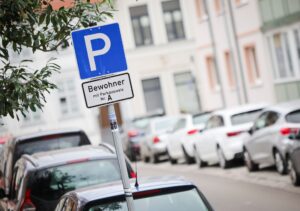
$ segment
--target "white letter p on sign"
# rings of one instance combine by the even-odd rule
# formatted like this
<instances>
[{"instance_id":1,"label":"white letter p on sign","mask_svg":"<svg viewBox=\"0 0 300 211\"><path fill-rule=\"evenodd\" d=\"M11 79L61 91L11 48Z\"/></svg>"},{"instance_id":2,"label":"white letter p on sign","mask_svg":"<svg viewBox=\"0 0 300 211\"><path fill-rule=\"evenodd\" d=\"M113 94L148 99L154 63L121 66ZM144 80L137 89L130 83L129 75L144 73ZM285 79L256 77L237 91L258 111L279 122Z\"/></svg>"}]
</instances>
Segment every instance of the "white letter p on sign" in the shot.
<instances>
[{"instance_id":1,"label":"white letter p on sign","mask_svg":"<svg viewBox=\"0 0 300 211\"><path fill-rule=\"evenodd\" d=\"M96 69L96 65L94 57L105 54L109 51L111 46L111 42L109 38L106 34L101 33L97 33L97 34L88 35L84 36L85 42L86 47L89 61L91 71L95 71ZM104 42L104 47L101 49L93 51L92 46L92 40L96 40L97 39L102 39Z\"/></svg>"}]
</instances>

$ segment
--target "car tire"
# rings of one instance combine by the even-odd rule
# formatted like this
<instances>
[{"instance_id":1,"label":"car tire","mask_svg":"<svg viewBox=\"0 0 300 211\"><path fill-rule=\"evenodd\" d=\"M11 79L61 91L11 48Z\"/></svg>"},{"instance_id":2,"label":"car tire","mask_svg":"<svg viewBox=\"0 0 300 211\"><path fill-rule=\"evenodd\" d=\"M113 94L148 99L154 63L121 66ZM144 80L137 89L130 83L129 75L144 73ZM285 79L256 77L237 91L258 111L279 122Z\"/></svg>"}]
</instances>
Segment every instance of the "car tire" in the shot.
<instances>
[{"instance_id":1,"label":"car tire","mask_svg":"<svg viewBox=\"0 0 300 211\"><path fill-rule=\"evenodd\" d=\"M185 160L187 164L192 164L196 161L195 160L193 157L189 156L184 147L183 145L182 148L184 155Z\"/></svg>"},{"instance_id":2,"label":"car tire","mask_svg":"<svg viewBox=\"0 0 300 211\"><path fill-rule=\"evenodd\" d=\"M290 158L288 158L287 161L288 164L289 174L291 181L294 186L300 186L300 174L297 173L294 165Z\"/></svg>"},{"instance_id":3,"label":"car tire","mask_svg":"<svg viewBox=\"0 0 300 211\"><path fill-rule=\"evenodd\" d=\"M244 161L247 168L249 172L253 172L258 170L259 169L259 165L253 162L249 153L247 150L244 150L243 154L244 158Z\"/></svg>"},{"instance_id":4,"label":"car tire","mask_svg":"<svg viewBox=\"0 0 300 211\"><path fill-rule=\"evenodd\" d=\"M170 162L172 165L177 164L178 160L177 162L177 159L172 158L169 152L167 152L168 156L168 158Z\"/></svg>"},{"instance_id":5,"label":"car tire","mask_svg":"<svg viewBox=\"0 0 300 211\"><path fill-rule=\"evenodd\" d=\"M158 163L159 159L157 155L153 154L151 154L150 158L150 162L154 164Z\"/></svg>"},{"instance_id":6,"label":"car tire","mask_svg":"<svg viewBox=\"0 0 300 211\"><path fill-rule=\"evenodd\" d=\"M279 152L280 151L276 150L274 152L274 158L276 169L279 174L283 175L287 173L287 166L286 162L283 157Z\"/></svg>"},{"instance_id":7,"label":"car tire","mask_svg":"<svg viewBox=\"0 0 300 211\"><path fill-rule=\"evenodd\" d=\"M219 162L219 166L224 169L229 168L230 166L230 161L226 160L226 158L224 154L222 149L219 147L217 147L217 153Z\"/></svg>"},{"instance_id":8,"label":"car tire","mask_svg":"<svg viewBox=\"0 0 300 211\"><path fill-rule=\"evenodd\" d=\"M207 163L203 161L200 157L200 156L195 146L194 149L194 155L196 163L199 168L203 168L203 167L207 166Z\"/></svg>"}]
</instances>

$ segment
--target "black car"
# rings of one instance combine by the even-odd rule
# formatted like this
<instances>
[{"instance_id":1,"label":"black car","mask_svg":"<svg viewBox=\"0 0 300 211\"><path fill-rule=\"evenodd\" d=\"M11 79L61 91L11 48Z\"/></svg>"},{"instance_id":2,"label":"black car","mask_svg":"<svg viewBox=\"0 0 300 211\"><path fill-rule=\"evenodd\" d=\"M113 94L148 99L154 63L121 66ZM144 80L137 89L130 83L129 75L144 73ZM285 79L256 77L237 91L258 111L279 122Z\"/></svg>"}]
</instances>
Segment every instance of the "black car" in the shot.
<instances>
[{"instance_id":1,"label":"black car","mask_svg":"<svg viewBox=\"0 0 300 211\"><path fill-rule=\"evenodd\" d=\"M300 186L300 129L298 129L299 132L295 135L291 135L289 138L290 140L294 140L293 144L290 146L288 160L288 164L291 181L292 181L293 185L298 186Z\"/></svg>"},{"instance_id":2,"label":"black car","mask_svg":"<svg viewBox=\"0 0 300 211\"><path fill-rule=\"evenodd\" d=\"M134 181L131 182L134 202L134 207L136 211L212 211L213 209L204 196L194 184L181 179L175 178L165 177L163 178L155 178L141 179L138 187L134 185ZM115 182L78 190L70 192L61 198L59 203L54 211L65 211L69 210L76 211L97 211L103 210L126 211L128 210L125 198L123 187L120 182Z\"/></svg>"},{"instance_id":3,"label":"black car","mask_svg":"<svg viewBox=\"0 0 300 211\"><path fill-rule=\"evenodd\" d=\"M2 156L0 160L0 188L4 189L6 194L10 193L9 192L13 171L13 168L18 159L24 154L28 154L30 155L38 152L42 152L68 148L86 145L90 145L91 143L84 131L76 129L72 129L70 130L59 130L42 132L16 137L6 143L3 149Z\"/></svg>"}]
</instances>

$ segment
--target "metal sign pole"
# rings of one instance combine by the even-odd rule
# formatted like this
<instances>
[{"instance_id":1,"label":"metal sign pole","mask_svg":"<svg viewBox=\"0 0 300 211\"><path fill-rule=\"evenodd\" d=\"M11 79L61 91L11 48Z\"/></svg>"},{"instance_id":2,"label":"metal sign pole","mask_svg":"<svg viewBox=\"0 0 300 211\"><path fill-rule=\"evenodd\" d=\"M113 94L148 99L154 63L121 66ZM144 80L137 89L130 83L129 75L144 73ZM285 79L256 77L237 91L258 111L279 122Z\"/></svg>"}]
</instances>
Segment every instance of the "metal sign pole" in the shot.
<instances>
[{"instance_id":1,"label":"metal sign pole","mask_svg":"<svg viewBox=\"0 0 300 211\"><path fill-rule=\"evenodd\" d=\"M121 177L124 189L126 199L128 208L129 211L134 211L133 197L130 185L130 183L127 168L121 141L120 138L118 125L114 107L114 105L108 105L108 113L111 129L112 134L115 147L118 160L121 174Z\"/></svg>"}]
</instances>

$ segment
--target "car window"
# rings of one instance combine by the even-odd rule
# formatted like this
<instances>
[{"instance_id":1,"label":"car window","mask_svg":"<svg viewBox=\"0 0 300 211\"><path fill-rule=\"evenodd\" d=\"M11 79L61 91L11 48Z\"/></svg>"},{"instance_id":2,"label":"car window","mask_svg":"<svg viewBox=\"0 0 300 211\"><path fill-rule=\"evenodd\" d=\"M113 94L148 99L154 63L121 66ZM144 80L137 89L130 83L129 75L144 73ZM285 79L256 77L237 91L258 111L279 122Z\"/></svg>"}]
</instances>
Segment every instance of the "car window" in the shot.
<instances>
[{"instance_id":1,"label":"car window","mask_svg":"<svg viewBox=\"0 0 300 211\"><path fill-rule=\"evenodd\" d=\"M213 116L208 120L205 128L207 129L211 129L220 127L224 126L224 120L222 116L218 115L215 115Z\"/></svg>"},{"instance_id":2,"label":"car window","mask_svg":"<svg viewBox=\"0 0 300 211\"><path fill-rule=\"evenodd\" d=\"M194 125L205 124L208 119L209 119L210 115L210 113L204 113L206 114L202 114L193 116L193 120L192 120Z\"/></svg>"},{"instance_id":3,"label":"car window","mask_svg":"<svg viewBox=\"0 0 300 211\"><path fill-rule=\"evenodd\" d=\"M257 118L260 113L262 109L257 109L259 110L254 110L240 113L232 115L231 118L231 124L234 125L238 125L252 122Z\"/></svg>"},{"instance_id":4,"label":"car window","mask_svg":"<svg viewBox=\"0 0 300 211\"><path fill-rule=\"evenodd\" d=\"M38 200L57 200L65 193L72 190L93 185L105 183L113 181L120 180L121 178L120 176L118 163L116 159L108 159L104 160L87 161L78 163L71 163L61 166L44 169L35 172L30 175L30 182L31 194Z\"/></svg>"},{"instance_id":5,"label":"car window","mask_svg":"<svg viewBox=\"0 0 300 211\"><path fill-rule=\"evenodd\" d=\"M163 133L168 131L172 129L178 121L178 118L165 118L160 120L159 120L155 122L154 127L154 132L157 133Z\"/></svg>"},{"instance_id":6,"label":"car window","mask_svg":"<svg viewBox=\"0 0 300 211\"><path fill-rule=\"evenodd\" d=\"M271 126L275 124L279 118L279 114L275 112L271 111L272 112L269 112L266 118L266 127L267 127Z\"/></svg>"},{"instance_id":7,"label":"car window","mask_svg":"<svg viewBox=\"0 0 300 211\"><path fill-rule=\"evenodd\" d=\"M175 125L173 129L173 131L176 131L182 129L186 127L187 121L185 118L180 118Z\"/></svg>"},{"instance_id":8,"label":"car window","mask_svg":"<svg viewBox=\"0 0 300 211\"><path fill-rule=\"evenodd\" d=\"M30 155L34 153L47 151L54 150L69 148L78 146L87 145L89 144L89 142L85 136L78 134L69 134L65 135L52 135L43 137L35 138L30 140L19 142L16 146L14 157L14 163L24 154L28 154Z\"/></svg>"},{"instance_id":9,"label":"car window","mask_svg":"<svg viewBox=\"0 0 300 211\"><path fill-rule=\"evenodd\" d=\"M134 205L136 210L149 211L181 211L185 210L192 211L207 211L209 210L199 195L196 189L172 193L166 194L157 195L149 197L145 197L134 200ZM115 201L107 203L101 204L96 204L83 210L88 211L128 211L126 203L123 199L122 201Z\"/></svg>"},{"instance_id":10,"label":"car window","mask_svg":"<svg viewBox=\"0 0 300 211\"><path fill-rule=\"evenodd\" d=\"M261 129L265 127L266 127L266 119L269 112L265 112L261 114L257 119L254 124L254 131L260 130Z\"/></svg>"},{"instance_id":11,"label":"car window","mask_svg":"<svg viewBox=\"0 0 300 211\"><path fill-rule=\"evenodd\" d=\"M295 110L297 111L290 112L290 113L286 115L286 121L290 123L300 123L300 110Z\"/></svg>"}]
</instances>

